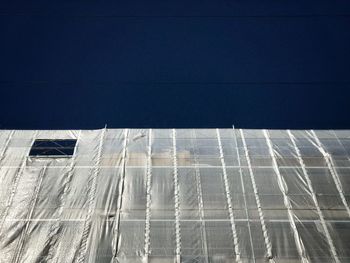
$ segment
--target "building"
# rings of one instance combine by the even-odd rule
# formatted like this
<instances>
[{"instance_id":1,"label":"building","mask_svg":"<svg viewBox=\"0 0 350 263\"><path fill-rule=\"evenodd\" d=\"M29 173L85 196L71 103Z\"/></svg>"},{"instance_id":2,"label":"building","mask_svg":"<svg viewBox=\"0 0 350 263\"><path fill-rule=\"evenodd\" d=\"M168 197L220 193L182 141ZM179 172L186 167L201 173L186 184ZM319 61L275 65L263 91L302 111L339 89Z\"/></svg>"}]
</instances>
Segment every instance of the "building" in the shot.
<instances>
[{"instance_id":1,"label":"building","mask_svg":"<svg viewBox=\"0 0 350 263\"><path fill-rule=\"evenodd\" d=\"M203 263L252 262L279 262L286 263L303 262L350 262L350 131L311 131L217 129L104 129L100 130L24 131L0 131L0 263L65 262L139 262L162 263L199 262Z\"/></svg>"}]
</instances>

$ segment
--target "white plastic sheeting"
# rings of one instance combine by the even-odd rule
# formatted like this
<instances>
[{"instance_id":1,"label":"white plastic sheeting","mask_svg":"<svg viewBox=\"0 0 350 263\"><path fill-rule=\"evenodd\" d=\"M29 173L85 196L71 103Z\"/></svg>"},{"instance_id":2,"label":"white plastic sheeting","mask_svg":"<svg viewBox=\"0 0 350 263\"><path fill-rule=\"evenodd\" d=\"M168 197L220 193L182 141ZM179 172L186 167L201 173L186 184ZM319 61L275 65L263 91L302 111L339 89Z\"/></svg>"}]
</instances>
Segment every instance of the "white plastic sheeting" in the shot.
<instances>
[{"instance_id":1,"label":"white plastic sheeting","mask_svg":"<svg viewBox=\"0 0 350 263\"><path fill-rule=\"evenodd\" d=\"M248 262L328 262L350 262L350 131L305 131L214 129L104 129L76 131L0 131L0 263L39 262L96 262L159 263L201 262L205 263ZM78 139L74 155L69 158L49 158L29 157L29 151L35 139Z\"/></svg>"}]
</instances>

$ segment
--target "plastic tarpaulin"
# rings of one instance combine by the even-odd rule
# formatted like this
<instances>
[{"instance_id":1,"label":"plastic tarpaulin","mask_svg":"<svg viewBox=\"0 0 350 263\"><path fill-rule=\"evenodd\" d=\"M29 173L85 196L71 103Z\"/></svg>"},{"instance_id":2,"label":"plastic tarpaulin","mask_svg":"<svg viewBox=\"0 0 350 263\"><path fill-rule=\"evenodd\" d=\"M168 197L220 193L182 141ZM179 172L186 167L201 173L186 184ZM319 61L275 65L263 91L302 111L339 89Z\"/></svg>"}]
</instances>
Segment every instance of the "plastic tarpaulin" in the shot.
<instances>
[{"instance_id":1,"label":"plastic tarpaulin","mask_svg":"<svg viewBox=\"0 0 350 263\"><path fill-rule=\"evenodd\" d=\"M286 263L303 262L350 262L350 131L203 129L104 129L100 130L33 131L11 130L0 131L0 263L39 262L89 262L162 263L198 262L202 263L253 262L279 262ZM73 156L30 156L29 152L34 142L39 139L77 139Z\"/></svg>"}]
</instances>

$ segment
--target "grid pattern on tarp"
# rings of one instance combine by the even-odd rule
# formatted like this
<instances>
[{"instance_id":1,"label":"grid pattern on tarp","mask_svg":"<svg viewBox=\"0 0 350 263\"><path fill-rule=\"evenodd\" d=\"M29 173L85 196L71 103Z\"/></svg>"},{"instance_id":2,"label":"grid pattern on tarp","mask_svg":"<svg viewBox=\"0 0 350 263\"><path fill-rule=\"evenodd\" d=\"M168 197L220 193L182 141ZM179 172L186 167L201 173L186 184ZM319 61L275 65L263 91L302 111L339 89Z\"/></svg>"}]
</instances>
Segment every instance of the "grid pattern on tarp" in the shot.
<instances>
[{"instance_id":1,"label":"grid pattern on tarp","mask_svg":"<svg viewBox=\"0 0 350 263\"><path fill-rule=\"evenodd\" d=\"M240 262L280 262L284 263L305 262L350 262L350 131L202 129L104 129L84 131L0 131L0 262L131 262L199 262L203 263ZM34 141L42 139L76 141L75 151L70 158L33 158L29 153Z\"/></svg>"}]
</instances>

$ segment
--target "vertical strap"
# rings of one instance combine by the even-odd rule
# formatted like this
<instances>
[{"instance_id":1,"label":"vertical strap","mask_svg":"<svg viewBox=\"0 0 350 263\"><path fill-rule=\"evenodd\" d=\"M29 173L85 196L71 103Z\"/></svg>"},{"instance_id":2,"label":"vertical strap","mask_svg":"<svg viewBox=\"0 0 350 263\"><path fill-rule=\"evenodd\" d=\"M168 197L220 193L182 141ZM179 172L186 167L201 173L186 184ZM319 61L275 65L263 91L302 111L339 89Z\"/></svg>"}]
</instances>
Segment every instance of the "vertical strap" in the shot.
<instances>
[{"instance_id":1,"label":"vertical strap","mask_svg":"<svg viewBox=\"0 0 350 263\"><path fill-rule=\"evenodd\" d=\"M122 172L121 179L119 183L119 192L118 190L119 195L117 201L117 209L115 219L114 233L114 237L112 247L114 248L113 252L114 262L117 256L119 244L119 233L120 217L122 202L123 195L124 191L124 187L126 170L126 169L127 147L129 138L129 129L125 129L124 132L124 141L122 157Z\"/></svg>"},{"instance_id":2,"label":"vertical strap","mask_svg":"<svg viewBox=\"0 0 350 263\"><path fill-rule=\"evenodd\" d=\"M151 209L151 193L152 173L152 129L149 129L148 143L147 150L147 165L146 170L147 168L146 181L146 212L145 233L145 248L144 246L145 254L145 259L147 263L150 251L150 229Z\"/></svg>"},{"instance_id":3,"label":"vertical strap","mask_svg":"<svg viewBox=\"0 0 350 263\"><path fill-rule=\"evenodd\" d=\"M43 169L40 173L39 176L32 198L30 202L29 209L27 216L25 220L25 226L23 230L21 232L19 239L19 241L16 247L16 252L12 261L12 262L17 263L20 261L21 256L26 237L31 219L36 205L39 194L43 179L45 175L47 169L47 165L45 165Z\"/></svg>"},{"instance_id":4,"label":"vertical strap","mask_svg":"<svg viewBox=\"0 0 350 263\"><path fill-rule=\"evenodd\" d=\"M61 216L63 212L63 208L64 209L67 196L71 181L73 177L73 173L76 163L76 159L77 153L76 155L77 148L79 144L81 137L81 131L80 129L77 136L77 140L76 145L74 149L74 151L67 175L63 183L63 192L61 196L60 197L60 201L57 218L58 218L59 221L61 221Z\"/></svg>"},{"instance_id":5,"label":"vertical strap","mask_svg":"<svg viewBox=\"0 0 350 263\"><path fill-rule=\"evenodd\" d=\"M202 190L200 174L200 170L198 166L198 164L197 155L195 150L196 148L193 139L191 139L192 146L194 153L194 158L195 174L197 193L198 193L199 215L201 226L201 234L203 241L202 240L203 246L203 250L205 258L205 263L209 263L209 259L207 243L207 239L205 222L204 211L203 197ZM196 135L194 130L192 130L193 132L193 138L196 139Z\"/></svg>"},{"instance_id":6,"label":"vertical strap","mask_svg":"<svg viewBox=\"0 0 350 263\"><path fill-rule=\"evenodd\" d=\"M314 144L318 149L324 157L325 161L326 159L327 166L331 174L339 194L343 204L346 209L349 216L350 216L350 209L346 199L340 179L331 156L323 147L319 139L314 131L315 130L311 130L311 133L314 138L316 142L316 145Z\"/></svg>"},{"instance_id":7,"label":"vertical strap","mask_svg":"<svg viewBox=\"0 0 350 263\"><path fill-rule=\"evenodd\" d=\"M218 143L220 154L220 158L222 166L224 185L226 196L231 226L232 234L233 235L234 249L236 256L236 261L240 263L242 262L238 239L233 211L232 201L231 198L228 180L227 176L226 165L225 163L223 150L221 140L220 133L219 129L216 129Z\"/></svg>"},{"instance_id":8,"label":"vertical strap","mask_svg":"<svg viewBox=\"0 0 350 263\"><path fill-rule=\"evenodd\" d=\"M91 175L89 179L89 183L90 189L89 188L88 209L87 216L85 220L83 232L79 250L78 254L78 258L77 262L81 263L85 261L85 257L87 252L87 240L91 229L92 219L95 207L95 199L97 183L97 177L100 170L100 163L104 138L106 132L106 128L104 128L101 133L98 150L97 157L93 170L93 174Z\"/></svg>"},{"instance_id":9,"label":"vertical strap","mask_svg":"<svg viewBox=\"0 0 350 263\"><path fill-rule=\"evenodd\" d=\"M251 227L250 222L248 208L246 197L245 184L244 186L243 178L243 174L241 164L238 147L235 129L233 125L233 130L235 145L238 163L240 176L242 190L244 201L245 211L247 219L248 230L250 241L251 249L253 260L254 263L256 262L255 254L254 249L253 240L251 231Z\"/></svg>"},{"instance_id":10,"label":"vertical strap","mask_svg":"<svg viewBox=\"0 0 350 263\"><path fill-rule=\"evenodd\" d=\"M284 200L284 204L287 209L288 213L289 222L291 226L293 233L297 249L302 262L305 263L309 263L309 261L306 256L305 249L301 238L297 229L292 209L292 206L288 196L287 195L287 191L285 187L285 182L283 179L278 166L272 145L271 141L269 137L269 134L267 130L263 130L264 135L269 149L270 155L272 159L273 167L278 179L278 184L283 195Z\"/></svg>"},{"instance_id":11,"label":"vertical strap","mask_svg":"<svg viewBox=\"0 0 350 263\"><path fill-rule=\"evenodd\" d=\"M73 176L73 172L75 168L76 162L77 148L79 144L81 136L81 130L79 130L77 137L77 141L75 146L74 151L70 165L62 185L63 191L62 189L62 194L59 195L59 202L57 212L58 213L54 215L57 220L54 225L53 223L50 228L47 240L45 243L45 247L48 247L47 258L51 258L57 248L58 242L60 238L62 233L61 228L61 221L64 208L70 186ZM45 261L46 259L42 259Z\"/></svg>"},{"instance_id":12,"label":"vertical strap","mask_svg":"<svg viewBox=\"0 0 350 263\"><path fill-rule=\"evenodd\" d=\"M0 166L1 164L1 163L4 158L10 142L12 138L15 131L13 129L9 134L9 136L8 136L4 146L0 154ZM1 232L5 218L6 217L8 212L8 209L7 206L2 214L0 214L1 221L0 222L0 234L1 236ZM17 177L17 174L16 175Z\"/></svg>"},{"instance_id":13,"label":"vertical strap","mask_svg":"<svg viewBox=\"0 0 350 263\"><path fill-rule=\"evenodd\" d=\"M179 191L178 174L177 161L177 157L176 136L176 131L174 128L172 131L173 151L173 175L175 194L174 192L175 202L175 226L176 246L176 263L180 263L181 261L181 243L180 222L180 210Z\"/></svg>"},{"instance_id":14,"label":"vertical strap","mask_svg":"<svg viewBox=\"0 0 350 263\"><path fill-rule=\"evenodd\" d=\"M7 201L6 207L1 219L0 226L0 234L2 230L2 229L10 208L12 204L14 197L17 191L18 185L23 173L26 166L27 161L29 153L34 142L38 134L38 131L35 131L34 135L31 142L31 145L28 150L26 156L24 156L21 164L19 170L18 168L14 179L14 180L10 195Z\"/></svg>"},{"instance_id":15,"label":"vertical strap","mask_svg":"<svg viewBox=\"0 0 350 263\"><path fill-rule=\"evenodd\" d=\"M266 250L266 257L269 261L270 262L274 262L273 258L272 249L272 245L269 236L265 221L259 196L258 188L255 180L255 176L252 167L248 149L245 138L244 133L242 129L240 129L240 133L243 145L249 173L253 188L255 199L257 205L258 213L262 229L265 244Z\"/></svg>"},{"instance_id":16,"label":"vertical strap","mask_svg":"<svg viewBox=\"0 0 350 263\"><path fill-rule=\"evenodd\" d=\"M340 263L340 261L337 254L334 246L333 241L328 230L323 214L322 210L320 209L318 201L315 192L313 188L312 183L305 165L303 160L299 149L297 146L294 136L290 130L287 130L287 132L297 155L297 158L299 163L301 167L307 183L308 187L311 192L313 200L323 228L325 232L326 238L331 250L332 255L336 263Z\"/></svg>"}]
</instances>

